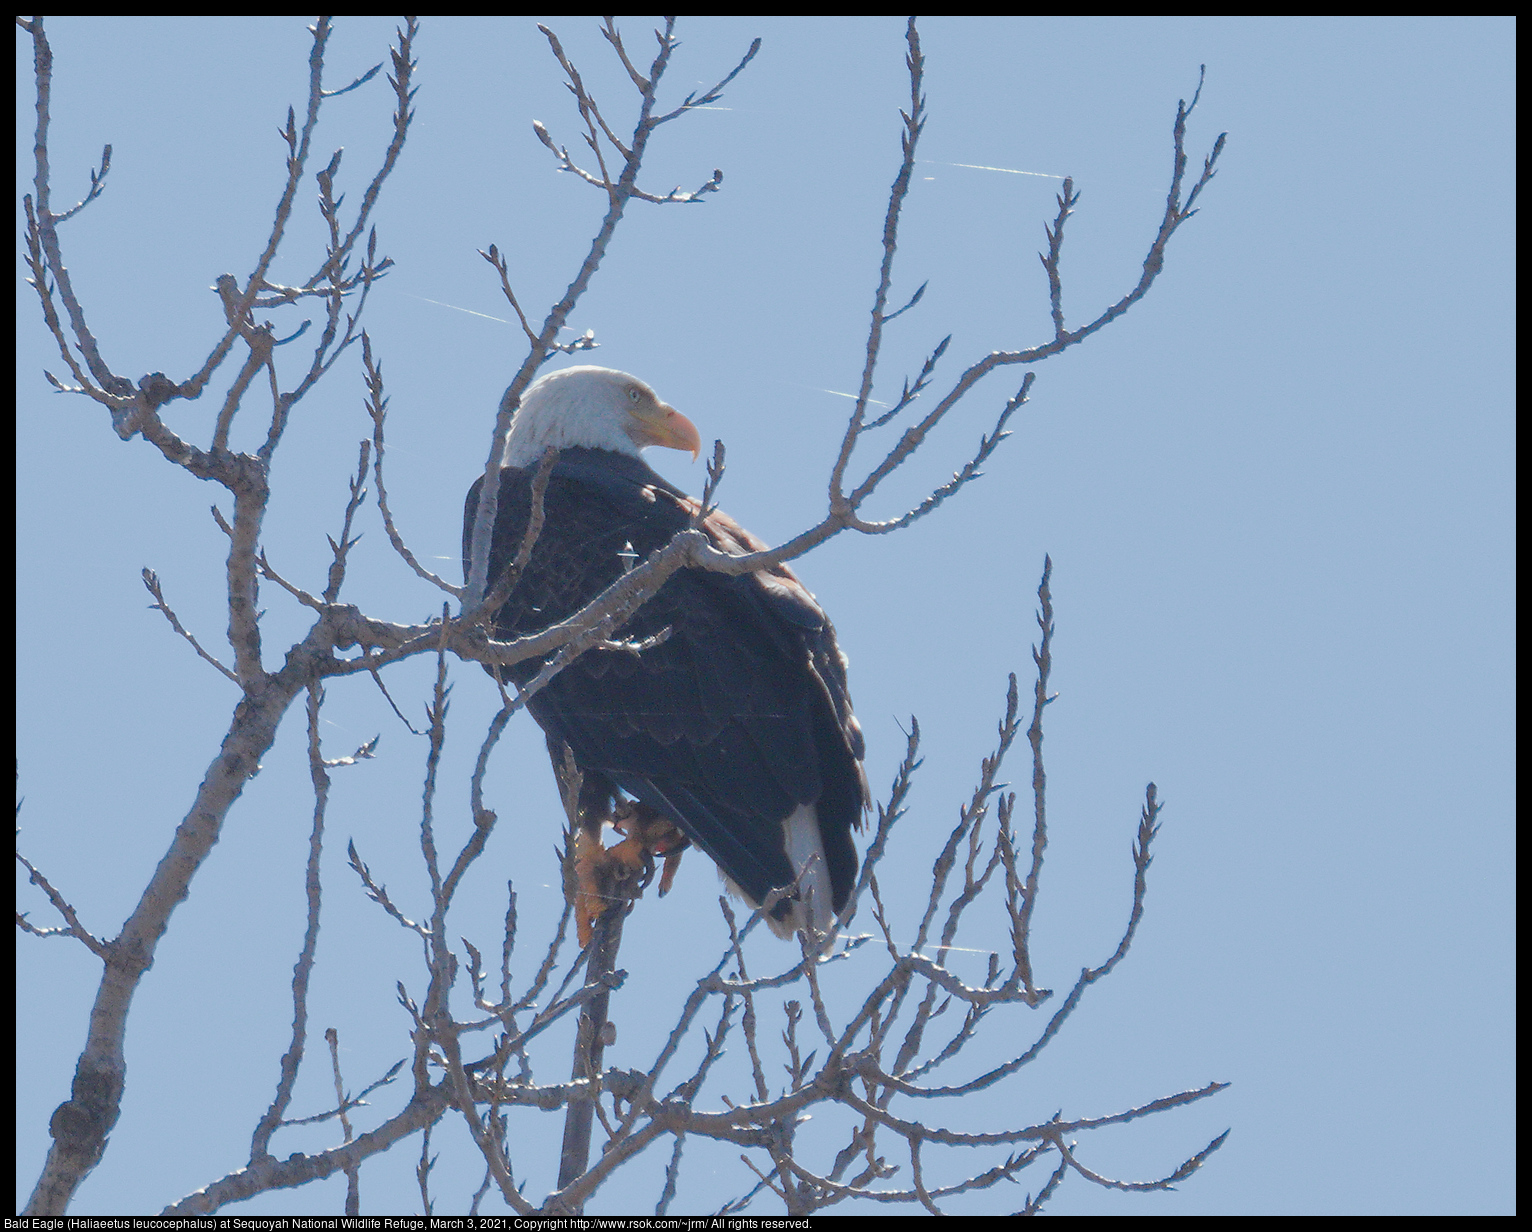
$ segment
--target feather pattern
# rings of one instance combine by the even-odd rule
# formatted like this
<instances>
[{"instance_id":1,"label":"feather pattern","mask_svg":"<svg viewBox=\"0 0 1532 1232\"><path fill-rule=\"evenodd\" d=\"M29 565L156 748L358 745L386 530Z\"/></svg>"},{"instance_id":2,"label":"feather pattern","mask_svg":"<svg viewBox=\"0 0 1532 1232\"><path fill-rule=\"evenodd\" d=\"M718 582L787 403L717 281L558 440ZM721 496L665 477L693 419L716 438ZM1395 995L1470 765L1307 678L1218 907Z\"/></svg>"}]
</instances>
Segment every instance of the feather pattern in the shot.
<instances>
[{"instance_id":1,"label":"feather pattern","mask_svg":"<svg viewBox=\"0 0 1532 1232\"><path fill-rule=\"evenodd\" d=\"M852 835L869 803L862 734L851 707L844 659L827 615L789 568L782 566L739 577L684 568L613 636L633 642L669 630L663 642L643 650L597 648L587 651L531 700L528 707L555 745L567 744L581 770L610 798L619 790L669 819L714 860L725 877L756 906L812 866L800 885L814 885L812 922L791 898L780 902L770 923L783 936L807 922L826 933L847 905L858 866ZM563 447L545 492L545 524L526 569L492 624L500 640L532 633L575 613L638 559L665 545L693 516L697 505L646 465L636 449ZM491 582L515 555L528 517L534 463L504 468L490 553ZM714 547L737 555L766 546L727 516L715 510L702 525ZM477 482L466 500L464 541L465 570L479 488ZM505 670L518 685L534 676L543 663L532 659Z\"/></svg>"}]
</instances>

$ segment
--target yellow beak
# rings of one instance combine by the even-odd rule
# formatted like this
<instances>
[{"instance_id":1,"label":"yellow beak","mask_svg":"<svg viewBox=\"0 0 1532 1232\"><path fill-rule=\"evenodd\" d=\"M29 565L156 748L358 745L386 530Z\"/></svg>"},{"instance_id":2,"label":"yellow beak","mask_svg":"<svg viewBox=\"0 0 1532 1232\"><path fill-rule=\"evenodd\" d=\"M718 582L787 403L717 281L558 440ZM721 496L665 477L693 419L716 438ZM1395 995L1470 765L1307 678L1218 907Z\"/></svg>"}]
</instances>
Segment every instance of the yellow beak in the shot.
<instances>
[{"instance_id":1,"label":"yellow beak","mask_svg":"<svg viewBox=\"0 0 1532 1232\"><path fill-rule=\"evenodd\" d=\"M694 461L700 453L701 441L698 431L692 422L678 411L663 402L646 399L632 407L628 434L640 447L657 446L672 448L689 452Z\"/></svg>"}]
</instances>

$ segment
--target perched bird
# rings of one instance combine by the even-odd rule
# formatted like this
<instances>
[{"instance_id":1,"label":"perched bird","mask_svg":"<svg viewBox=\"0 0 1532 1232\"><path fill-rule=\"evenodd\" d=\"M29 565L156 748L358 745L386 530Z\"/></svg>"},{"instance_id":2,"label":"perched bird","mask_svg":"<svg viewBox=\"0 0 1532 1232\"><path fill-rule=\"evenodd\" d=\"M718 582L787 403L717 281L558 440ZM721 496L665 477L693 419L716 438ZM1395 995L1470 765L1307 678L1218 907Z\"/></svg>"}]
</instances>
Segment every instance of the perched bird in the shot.
<instances>
[{"instance_id":1,"label":"perched bird","mask_svg":"<svg viewBox=\"0 0 1532 1232\"><path fill-rule=\"evenodd\" d=\"M587 650L530 699L529 709L544 731L561 788L578 779L578 839L591 854L667 855L666 890L678 850L693 842L715 862L729 886L756 908L782 890L767 919L777 936L808 930L833 937L854 887L859 860L851 838L871 800L863 768L864 742L847 690L846 665L829 618L790 569L782 565L737 577L688 567L679 571L604 644ZM701 443L695 426L633 375L597 366L575 366L545 375L528 389L514 417L505 454L489 560L491 588L515 558L527 527L533 478L547 448L559 449L544 497L545 521L528 561L491 625L498 641L534 633L568 617L690 523L699 506L644 463L640 450L657 444L697 454ZM717 510L700 524L715 549L741 555L768 546ZM465 576L482 477L467 494L463 547ZM598 838L602 822L613 821L630 835L628 842L603 853ZM497 670L523 686L543 667L545 657Z\"/></svg>"}]
</instances>

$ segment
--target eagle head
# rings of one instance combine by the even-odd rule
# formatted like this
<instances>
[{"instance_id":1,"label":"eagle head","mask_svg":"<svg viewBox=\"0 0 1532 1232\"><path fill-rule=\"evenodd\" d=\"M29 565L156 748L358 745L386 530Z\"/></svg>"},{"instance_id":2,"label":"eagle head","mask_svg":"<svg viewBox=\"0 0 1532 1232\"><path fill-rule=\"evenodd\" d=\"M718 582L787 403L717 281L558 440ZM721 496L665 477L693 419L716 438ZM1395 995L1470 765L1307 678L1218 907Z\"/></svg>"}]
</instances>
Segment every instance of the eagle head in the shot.
<instances>
[{"instance_id":1,"label":"eagle head","mask_svg":"<svg viewBox=\"0 0 1532 1232\"><path fill-rule=\"evenodd\" d=\"M540 378L527 390L513 419L503 464L523 468L535 465L546 449L580 447L604 449L637 457L643 448L658 445L690 452L695 460L701 444L697 429L685 416L659 399L649 384L623 371L583 364L559 370Z\"/></svg>"}]
</instances>

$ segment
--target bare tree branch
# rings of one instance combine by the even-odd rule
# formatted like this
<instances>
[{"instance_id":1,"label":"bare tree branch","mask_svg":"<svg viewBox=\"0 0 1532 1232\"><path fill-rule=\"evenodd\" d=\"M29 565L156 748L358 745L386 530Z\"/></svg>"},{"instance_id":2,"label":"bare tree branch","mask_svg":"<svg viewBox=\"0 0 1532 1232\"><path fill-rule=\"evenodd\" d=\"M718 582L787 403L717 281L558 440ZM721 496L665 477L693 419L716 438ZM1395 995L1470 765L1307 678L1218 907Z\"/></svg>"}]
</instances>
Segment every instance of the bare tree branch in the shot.
<instances>
[{"instance_id":1,"label":"bare tree branch","mask_svg":"<svg viewBox=\"0 0 1532 1232\"><path fill-rule=\"evenodd\" d=\"M196 638L183 627L175 613L168 605L164 599L157 574L146 567L142 571L142 580L156 602L151 605L151 609L160 611L170 623L173 629L187 640L201 657L237 685L239 680L235 673L205 651Z\"/></svg>"}]
</instances>

